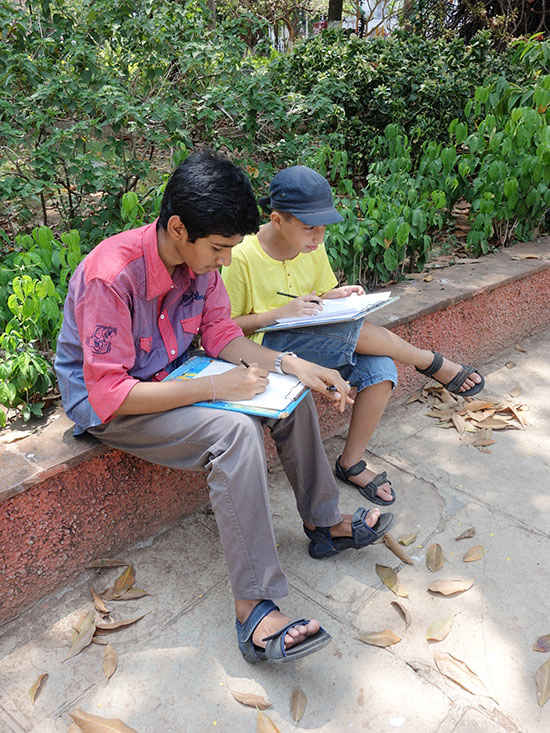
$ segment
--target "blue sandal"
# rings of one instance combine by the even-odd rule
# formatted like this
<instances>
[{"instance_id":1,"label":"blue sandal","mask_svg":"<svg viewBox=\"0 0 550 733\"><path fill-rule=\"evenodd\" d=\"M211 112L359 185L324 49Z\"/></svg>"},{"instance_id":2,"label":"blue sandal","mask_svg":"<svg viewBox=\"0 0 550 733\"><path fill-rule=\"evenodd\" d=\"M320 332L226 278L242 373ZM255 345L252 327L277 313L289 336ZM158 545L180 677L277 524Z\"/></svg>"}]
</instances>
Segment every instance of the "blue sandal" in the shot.
<instances>
[{"instance_id":1,"label":"blue sandal","mask_svg":"<svg viewBox=\"0 0 550 733\"><path fill-rule=\"evenodd\" d=\"M281 610L270 600L262 600L252 611L246 620L242 624L236 619L236 628L239 648L245 660L251 663L257 663L261 661L265 661L277 663L291 661L306 656L319 650L329 643L331 636L321 627L317 633L310 636L301 642L287 649L286 650L284 640L287 631L294 626L308 624L308 619L297 619L292 621L275 633L262 639L267 642L265 649L254 644L252 638L253 632L264 617L275 610Z\"/></svg>"},{"instance_id":2,"label":"blue sandal","mask_svg":"<svg viewBox=\"0 0 550 733\"><path fill-rule=\"evenodd\" d=\"M360 549L381 539L393 523L394 514L390 513L381 514L375 525L371 528L364 522L369 510L359 506L352 518L352 537L332 537L330 533L330 527L318 527L314 530L309 530L304 524L304 532L310 538L309 555L315 559L323 559L334 555L348 548Z\"/></svg>"},{"instance_id":3,"label":"blue sandal","mask_svg":"<svg viewBox=\"0 0 550 733\"><path fill-rule=\"evenodd\" d=\"M485 387L485 380L475 367L468 365L461 365L461 368L452 380L445 384L432 375L443 366L444 357L438 352L433 352L433 358L432 363L425 369L419 369L417 366L415 370L424 375L431 377L436 381L443 385L449 392L464 397L469 397L477 394ZM469 376L474 373L478 373L482 380L473 387L464 391L459 390Z\"/></svg>"}]
</instances>

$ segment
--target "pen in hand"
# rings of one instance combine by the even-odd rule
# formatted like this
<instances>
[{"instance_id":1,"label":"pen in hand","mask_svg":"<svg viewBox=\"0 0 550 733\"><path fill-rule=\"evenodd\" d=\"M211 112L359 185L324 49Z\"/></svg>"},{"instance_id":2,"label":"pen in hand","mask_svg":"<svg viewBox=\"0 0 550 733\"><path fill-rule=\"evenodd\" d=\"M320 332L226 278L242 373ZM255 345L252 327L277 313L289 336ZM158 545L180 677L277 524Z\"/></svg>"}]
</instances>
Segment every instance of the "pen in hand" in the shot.
<instances>
[{"instance_id":1,"label":"pen in hand","mask_svg":"<svg viewBox=\"0 0 550 733\"><path fill-rule=\"evenodd\" d=\"M276 291L276 294L286 297L293 298L298 298L299 296L279 291ZM312 302L316 302L317 304L321 304L321 299L317 298L312 298Z\"/></svg>"},{"instance_id":2,"label":"pen in hand","mask_svg":"<svg viewBox=\"0 0 550 733\"><path fill-rule=\"evenodd\" d=\"M334 385L327 385L326 390L330 392L336 392L338 391L336 386Z\"/></svg>"},{"instance_id":3,"label":"pen in hand","mask_svg":"<svg viewBox=\"0 0 550 733\"><path fill-rule=\"evenodd\" d=\"M241 358L240 361L240 362L244 367L248 368L251 366L245 360Z\"/></svg>"}]
</instances>

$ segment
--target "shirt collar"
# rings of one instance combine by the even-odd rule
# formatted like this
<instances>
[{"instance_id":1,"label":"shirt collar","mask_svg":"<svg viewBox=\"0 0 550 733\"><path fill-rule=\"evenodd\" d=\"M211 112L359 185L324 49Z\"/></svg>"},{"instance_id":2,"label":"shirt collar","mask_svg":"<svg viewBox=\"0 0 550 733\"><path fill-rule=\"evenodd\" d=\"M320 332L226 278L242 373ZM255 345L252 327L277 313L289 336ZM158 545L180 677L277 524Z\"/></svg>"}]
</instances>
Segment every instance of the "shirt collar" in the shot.
<instances>
[{"instance_id":1,"label":"shirt collar","mask_svg":"<svg viewBox=\"0 0 550 733\"><path fill-rule=\"evenodd\" d=\"M195 273L186 265L181 265L176 267L172 277L169 273L158 252L157 222L157 219L146 227L143 233L143 248L145 260L146 278L146 286L147 290L146 294L147 300L152 300L159 296L166 294L173 286L175 282L184 289L188 286L190 280L196 277Z\"/></svg>"}]
</instances>

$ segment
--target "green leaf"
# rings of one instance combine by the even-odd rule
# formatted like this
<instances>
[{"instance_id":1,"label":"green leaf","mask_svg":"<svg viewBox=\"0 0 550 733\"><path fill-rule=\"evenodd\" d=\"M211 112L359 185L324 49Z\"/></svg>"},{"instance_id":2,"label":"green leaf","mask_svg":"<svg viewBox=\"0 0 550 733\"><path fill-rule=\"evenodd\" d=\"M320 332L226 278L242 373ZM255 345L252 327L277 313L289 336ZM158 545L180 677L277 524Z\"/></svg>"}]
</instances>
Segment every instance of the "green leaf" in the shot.
<instances>
[{"instance_id":1,"label":"green leaf","mask_svg":"<svg viewBox=\"0 0 550 733\"><path fill-rule=\"evenodd\" d=\"M384 259L384 263L388 271L392 272L397 269L398 265L398 258L396 252L390 247L385 250L383 258Z\"/></svg>"}]
</instances>

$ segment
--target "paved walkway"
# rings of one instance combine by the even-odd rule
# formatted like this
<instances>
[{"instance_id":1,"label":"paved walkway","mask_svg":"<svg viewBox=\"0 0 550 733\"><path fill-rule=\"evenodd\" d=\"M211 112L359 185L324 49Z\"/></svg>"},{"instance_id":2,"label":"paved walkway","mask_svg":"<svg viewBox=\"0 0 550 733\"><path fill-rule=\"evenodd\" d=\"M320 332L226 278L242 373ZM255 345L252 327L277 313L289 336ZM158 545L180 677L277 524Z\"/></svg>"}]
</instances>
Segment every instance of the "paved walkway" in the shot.
<instances>
[{"instance_id":1,"label":"paved walkway","mask_svg":"<svg viewBox=\"0 0 550 733\"><path fill-rule=\"evenodd\" d=\"M307 696L307 708L298 728L309 731L405 731L409 733L496 733L500 731L542 732L550 730L550 702L541 709L536 702L535 671L549 656L531 650L537 636L550 633L548 602L550 594L550 498L548 475L550 464L550 331L523 341L524 353L512 348L483 366L488 385L486 395L504 396L517 387L529 409L527 430L496 432L489 454L460 443L456 431L440 429L419 403L392 407L371 444L370 464L389 472L398 495L393 536L417 532L417 540L410 548L415 566L402 566L383 544L321 562L311 561L285 477L278 469L271 474L272 504L283 567L287 569L292 591L282 608L292 615L315 615L333 636L334 642L321 652L290 666L247 665L239 654L234 637L232 605L213 517L206 511L181 520L173 529L127 552L123 557L135 564L138 585L154 595L139 600L110 604L119 618L151 612L138 623L109 636L119 656L119 668L107 684L102 673L102 646L92 645L65 663L72 627L90 606L88 587L91 582L100 589L117 577L121 570L83 571L77 582L48 597L4 628L0 643L0 731L68 731L68 710L78 707L95 714L122 719L140 733L199 733L210 730L238 733L256 730L256 712L235 702L227 688L261 691L274 705L267 713L283 733L296 729L288 708L291 692L298 685ZM465 661L483 680L493 698L472 695L438 673L433 662L434 651L446 651ZM398 598L382 585L375 572L375 562L394 567L410 597L402 599L413 617L408 630L390 602ZM458 576L472 577L475 586L461 596L445 598L425 591L432 578ZM359 631L379 631L388 627L403 639L386 650L357 641ZM424 636L431 621L455 613L453 628L445 641L429 645ZM425 568L425 550L431 542L440 542L446 558L444 568L433 575ZM485 546L484 560L465 565L461 555L474 543ZM349 512L361 503L353 488L342 485L342 507ZM43 671L50 675L33 706L27 691ZM457 542L453 539L470 525L476 528L476 538ZM326 443L333 460L344 442L337 436ZM102 556L100 536L96 555Z\"/></svg>"}]
</instances>

